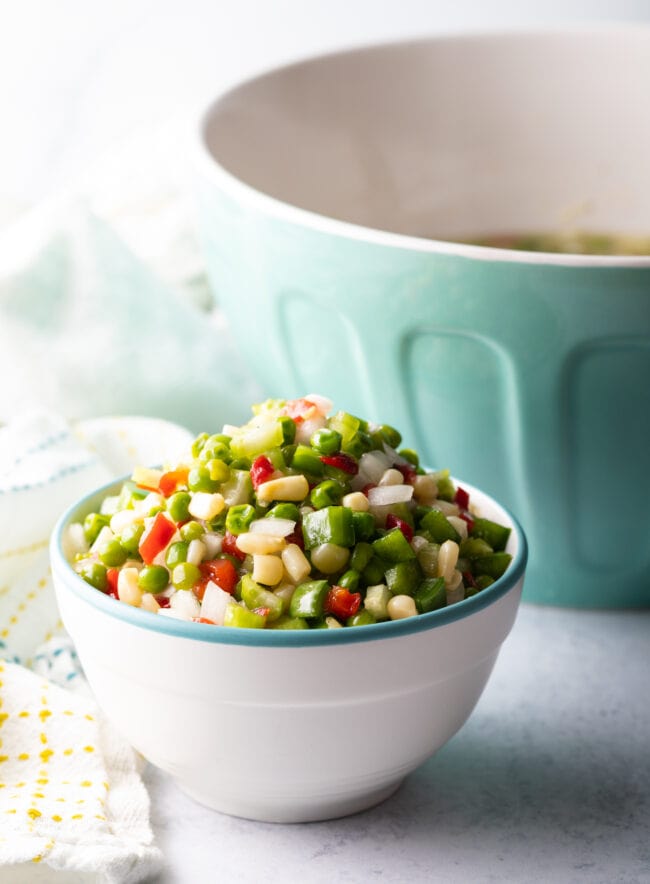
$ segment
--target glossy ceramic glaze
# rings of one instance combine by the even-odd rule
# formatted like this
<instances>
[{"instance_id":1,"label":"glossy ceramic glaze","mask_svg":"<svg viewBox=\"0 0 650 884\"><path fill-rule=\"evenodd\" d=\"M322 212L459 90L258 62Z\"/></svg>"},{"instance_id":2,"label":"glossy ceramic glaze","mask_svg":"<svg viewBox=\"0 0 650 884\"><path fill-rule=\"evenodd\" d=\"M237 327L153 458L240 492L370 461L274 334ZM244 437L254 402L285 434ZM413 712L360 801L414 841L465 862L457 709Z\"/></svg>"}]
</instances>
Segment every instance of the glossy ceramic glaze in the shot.
<instances>
[{"instance_id":1,"label":"glossy ceramic glaze","mask_svg":"<svg viewBox=\"0 0 650 884\"><path fill-rule=\"evenodd\" d=\"M88 586L69 566L65 550L66 526L96 508L111 486L81 501L63 516L51 539L52 575L63 622L73 639L86 674L101 707L117 728L147 759L173 776L181 788L205 805L230 814L268 821L295 822L329 818L359 811L388 797L406 776L448 740L466 721L486 684L501 645L513 625L519 603L527 557L526 539L510 514L474 489L469 489L482 514L513 526L508 548L514 559L505 575L477 596L431 614L371 626L337 630L283 631L227 628L177 621L124 605Z\"/></svg>"},{"instance_id":2,"label":"glossy ceramic glaze","mask_svg":"<svg viewBox=\"0 0 650 884\"><path fill-rule=\"evenodd\" d=\"M250 365L270 395L291 396L316 388L355 413L395 424L432 465L447 466L505 502L523 521L532 545L526 599L572 606L627 607L650 606L650 526L645 510L650 488L650 259L533 254L448 243L431 238L568 227L650 233L650 107L645 94L650 75L650 29L610 27L596 30L441 38L365 49L309 60L247 82L218 99L202 118L197 164L200 225L213 286Z\"/></svg>"}]
</instances>

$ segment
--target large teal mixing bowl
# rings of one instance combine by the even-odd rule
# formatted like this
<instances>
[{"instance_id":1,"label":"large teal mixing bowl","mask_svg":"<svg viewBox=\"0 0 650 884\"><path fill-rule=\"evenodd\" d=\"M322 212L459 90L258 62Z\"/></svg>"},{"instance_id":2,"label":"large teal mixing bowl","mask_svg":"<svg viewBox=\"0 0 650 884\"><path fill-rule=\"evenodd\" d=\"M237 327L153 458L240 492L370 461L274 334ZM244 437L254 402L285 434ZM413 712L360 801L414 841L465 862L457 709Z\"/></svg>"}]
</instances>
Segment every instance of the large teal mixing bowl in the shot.
<instances>
[{"instance_id":1,"label":"large teal mixing bowl","mask_svg":"<svg viewBox=\"0 0 650 884\"><path fill-rule=\"evenodd\" d=\"M634 28L439 38L338 53L285 67L240 85L217 99L202 118L198 156L200 224L212 284L249 365L270 396L299 396L315 389L352 411L397 425L430 465L445 466L503 501L518 514L529 535L531 554L525 600L586 607L637 607L650 605L650 258L539 254L445 242L474 235L571 228L650 235L650 30Z\"/></svg>"}]
</instances>

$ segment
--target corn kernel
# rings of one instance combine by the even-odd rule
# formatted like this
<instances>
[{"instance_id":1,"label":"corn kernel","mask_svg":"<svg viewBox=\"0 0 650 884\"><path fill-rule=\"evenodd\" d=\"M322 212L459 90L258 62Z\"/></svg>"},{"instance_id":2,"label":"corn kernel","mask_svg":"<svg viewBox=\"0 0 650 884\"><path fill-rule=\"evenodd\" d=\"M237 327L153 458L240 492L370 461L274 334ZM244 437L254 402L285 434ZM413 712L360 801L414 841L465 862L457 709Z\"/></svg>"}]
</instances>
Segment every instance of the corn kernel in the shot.
<instances>
[{"instance_id":1,"label":"corn kernel","mask_svg":"<svg viewBox=\"0 0 650 884\"><path fill-rule=\"evenodd\" d=\"M280 552L287 546L285 538L265 534L248 532L240 534L236 538L236 545L241 552L252 555L267 555Z\"/></svg>"},{"instance_id":2,"label":"corn kernel","mask_svg":"<svg viewBox=\"0 0 650 884\"><path fill-rule=\"evenodd\" d=\"M309 495L309 486L305 475L293 475L269 480L259 485L257 489L257 498L260 503L269 503L273 501L302 501Z\"/></svg>"},{"instance_id":3,"label":"corn kernel","mask_svg":"<svg viewBox=\"0 0 650 884\"><path fill-rule=\"evenodd\" d=\"M189 513L196 519L209 520L214 518L225 508L225 501L223 497L220 493L199 492L194 492L188 508Z\"/></svg>"},{"instance_id":4,"label":"corn kernel","mask_svg":"<svg viewBox=\"0 0 650 884\"><path fill-rule=\"evenodd\" d=\"M360 491L347 494L343 497L341 502L343 506L348 508L356 512L366 512L369 508L368 497Z\"/></svg>"},{"instance_id":5,"label":"corn kernel","mask_svg":"<svg viewBox=\"0 0 650 884\"><path fill-rule=\"evenodd\" d=\"M417 608L414 600L411 596L405 595L395 595L387 602L387 611L391 620L403 619L417 615Z\"/></svg>"},{"instance_id":6,"label":"corn kernel","mask_svg":"<svg viewBox=\"0 0 650 884\"><path fill-rule=\"evenodd\" d=\"M383 474L378 483L379 486L383 486L400 485L404 483L404 476L400 471L393 468L388 468Z\"/></svg>"},{"instance_id":7,"label":"corn kernel","mask_svg":"<svg viewBox=\"0 0 650 884\"><path fill-rule=\"evenodd\" d=\"M142 593L138 585L138 578L139 572L137 568L122 568L118 575L117 591L119 600L135 607L139 607L142 601Z\"/></svg>"},{"instance_id":8,"label":"corn kernel","mask_svg":"<svg viewBox=\"0 0 650 884\"><path fill-rule=\"evenodd\" d=\"M143 594L141 604L141 608L149 611L152 613L157 613L160 608L160 606L156 599L151 593L148 592Z\"/></svg>"},{"instance_id":9,"label":"corn kernel","mask_svg":"<svg viewBox=\"0 0 650 884\"><path fill-rule=\"evenodd\" d=\"M281 559L276 555L258 554L253 556L253 568L252 577L254 581L267 586L274 586L280 583L284 574L283 564Z\"/></svg>"},{"instance_id":10,"label":"corn kernel","mask_svg":"<svg viewBox=\"0 0 650 884\"><path fill-rule=\"evenodd\" d=\"M309 574L311 570L311 565L301 549L297 544L289 544L282 552L282 562L289 578L296 584L301 583Z\"/></svg>"}]
</instances>

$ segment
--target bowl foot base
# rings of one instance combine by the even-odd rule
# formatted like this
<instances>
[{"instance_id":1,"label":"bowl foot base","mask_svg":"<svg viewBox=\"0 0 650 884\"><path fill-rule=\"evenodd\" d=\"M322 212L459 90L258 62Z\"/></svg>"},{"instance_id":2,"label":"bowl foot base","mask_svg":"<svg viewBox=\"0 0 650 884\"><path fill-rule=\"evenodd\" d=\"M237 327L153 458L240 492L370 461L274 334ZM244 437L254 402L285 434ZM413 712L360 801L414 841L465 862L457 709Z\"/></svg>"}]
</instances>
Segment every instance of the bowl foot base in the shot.
<instances>
[{"instance_id":1,"label":"bowl foot base","mask_svg":"<svg viewBox=\"0 0 650 884\"><path fill-rule=\"evenodd\" d=\"M256 796L248 799L237 796L217 794L210 794L176 782L180 789L191 798L201 804L225 814L257 821L280 823L298 823L328 820L346 816L366 810L386 800L396 792L403 782L401 778L371 791L342 796L330 795L315 795L302 797L266 799Z\"/></svg>"}]
</instances>

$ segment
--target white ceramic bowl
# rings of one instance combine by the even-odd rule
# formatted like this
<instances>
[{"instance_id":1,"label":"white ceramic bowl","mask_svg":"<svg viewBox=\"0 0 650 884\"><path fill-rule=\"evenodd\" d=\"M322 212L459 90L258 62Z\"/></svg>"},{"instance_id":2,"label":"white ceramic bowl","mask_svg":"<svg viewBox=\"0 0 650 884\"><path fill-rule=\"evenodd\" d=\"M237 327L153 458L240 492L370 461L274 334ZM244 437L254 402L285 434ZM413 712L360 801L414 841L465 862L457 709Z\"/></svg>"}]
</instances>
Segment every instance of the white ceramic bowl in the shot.
<instances>
[{"instance_id":1,"label":"white ceramic bowl","mask_svg":"<svg viewBox=\"0 0 650 884\"><path fill-rule=\"evenodd\" d=\"M60 610L98 702L114 725L148 760L171 775L185 792L209 807L238 816L267 821L302 822L342 816L370 807L392 794L406 776L444 744L464 724L484 689L501 645L513 625L520 599L527 556L527 543L518 522L495 501L463 482L482 514L513 527L508 547L514 558L505 575L482 593L442 610L399 621L341 630L285 631L226 628L174 620L129 607L91 588L72 570L66 557L66 526L98 507L100 499L121 483L101 489L72 506L60 519L51 539L52 571Z\"/></svg>"}]
</instances>

